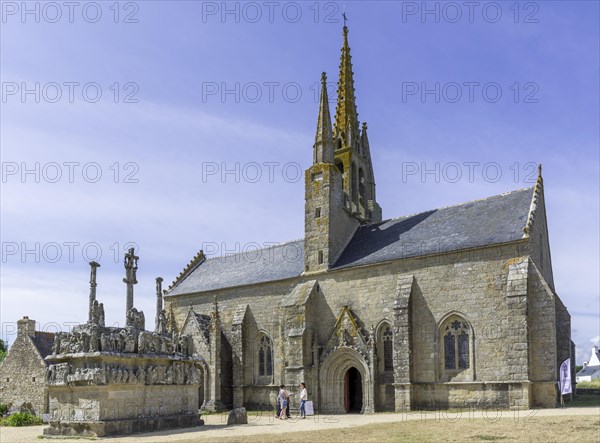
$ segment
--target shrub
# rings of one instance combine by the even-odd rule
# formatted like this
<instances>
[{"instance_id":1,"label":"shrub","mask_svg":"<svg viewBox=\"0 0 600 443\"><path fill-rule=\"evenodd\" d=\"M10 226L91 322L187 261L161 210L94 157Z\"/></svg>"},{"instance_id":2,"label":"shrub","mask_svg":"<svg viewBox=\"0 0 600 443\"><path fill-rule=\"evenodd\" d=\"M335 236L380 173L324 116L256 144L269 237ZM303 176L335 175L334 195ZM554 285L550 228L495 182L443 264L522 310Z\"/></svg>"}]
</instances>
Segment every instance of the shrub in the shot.
<instances>
[{"instance_id":1,"label":"shrub","mask_svg":"<svg viewBox=\"0 0 600 443\"><path fill-rule=\"evenodd\" d=\"M10 406L7 404L0 404L0 417L1 417L7 414L8 411Z\"/></svg>"},{"instance_id":2,"label":"shrub","mask_svg":"<svg viewBox=\"0 0 600 443\"><path fill-rule=\"evenodd\" d=\"M6 426L13 426L17 427L22 426L26 426L43 424L43 421L38 417L34 415L27 413L14 413L3 420L2 424Z\"/></svg>"}]
</instances>

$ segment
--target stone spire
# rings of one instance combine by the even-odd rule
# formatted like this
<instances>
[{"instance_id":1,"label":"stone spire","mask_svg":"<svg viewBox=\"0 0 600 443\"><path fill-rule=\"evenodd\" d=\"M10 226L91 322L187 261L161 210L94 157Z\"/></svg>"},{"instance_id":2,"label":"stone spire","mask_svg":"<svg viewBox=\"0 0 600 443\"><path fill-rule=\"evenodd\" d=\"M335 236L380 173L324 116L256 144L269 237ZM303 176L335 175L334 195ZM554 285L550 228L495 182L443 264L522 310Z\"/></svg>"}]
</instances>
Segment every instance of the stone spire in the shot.
<instances>
[{"instance_id":1,"label":"stone spire","mask_svg":"<svg viewBox=\"0 0 600 443\"><path fill-rule=\"evenodd\" d=\"M138 283L136 276L136 274L138 267L138 263L139 257L135 255L134 248L130 248L124 259L124 265L126 272L126 278L123 279L123 281L127 286L126 313L126 318L133 307L133 291L134 286L133 285Z\"/></svg>"},{"instance_id":2,"label":"stone spire","mask_svg":"<svg viewBox=\"0 0 600 443\"><path fill-rule=\"evenodd\" d=\"M350 48L348 44L348 27L344 25L343 30L343 44L341 52L340 71L338 83L336 114L335 119L334 138L343 137L345 146L349 147L352 142L357 139L358 127L358 115L356 107L353 75Z\"/></svg>"},{"instance_id":3,"label":"stone spire","mask_svg":"<svg viewBox=\"0 0 600 443\"><path fill-rule=\"evenodd\" d=\"M94 261L89 262L90 268L90 283L89 306L89 316L88 320L90 323L93 321L94 313L94 303L96 300L96 291L97 283L96 281L97 269L101 265Z\"/></svg>"},{"instance_id":4,"label":"stone spire","mask_svg":"<svg viewBox=\"0 0 600 443\"><path fill-rule=\"evenodd\" d=\"M163 310L162 287L163 277L156 277L156 305L155 328L155 332L162 332L162 324L163 320L160 315L164 315Z\"/></svg>"},{"instance_id":5,"label":"stone spire","mask_svg":"<svg viewBox=\"0 0 600 443\"><path fill-rule=\"evenodd\" d=\"M361 141L361 154L366 161L367 168L365 180L366 194L366 198L368 201L369 208L372 212L372 221L376 222L381 221L373 209L377 206L376 199L375 184L374 173L371 158L370 148L367 131L367 122L362 122Z\"/></svg>"},{"instance_id":6,"label":"stone spire","mask_svg":"<svg viewBox=\"0 0 600 443\"><path fill-rule=\"evenodd\" d=\"M315 139L313 163L333 163L334 159L333 136L326 81L327 81L327 77L324 71L321 76L321 92L317 125L317 130Z\"/></svg>"}]
</instances>

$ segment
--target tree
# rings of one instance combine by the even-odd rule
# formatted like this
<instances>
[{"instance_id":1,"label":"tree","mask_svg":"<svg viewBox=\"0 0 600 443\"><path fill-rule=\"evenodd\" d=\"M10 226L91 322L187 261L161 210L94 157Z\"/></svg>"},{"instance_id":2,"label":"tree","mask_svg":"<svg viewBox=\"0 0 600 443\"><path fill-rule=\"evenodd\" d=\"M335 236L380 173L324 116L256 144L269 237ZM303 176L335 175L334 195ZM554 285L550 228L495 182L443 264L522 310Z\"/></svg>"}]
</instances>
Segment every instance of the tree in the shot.
<instances>
[{"instance_id":1,"label":"tree","mask_svg":"<svg viewBox=\"0 0 600 443\"><path fill-rule=\"evenodd\" d=\"M0 340L0 362L4 359L6 355L7 349L5 342L1 339Z\"/></svg>"}]
</instances>

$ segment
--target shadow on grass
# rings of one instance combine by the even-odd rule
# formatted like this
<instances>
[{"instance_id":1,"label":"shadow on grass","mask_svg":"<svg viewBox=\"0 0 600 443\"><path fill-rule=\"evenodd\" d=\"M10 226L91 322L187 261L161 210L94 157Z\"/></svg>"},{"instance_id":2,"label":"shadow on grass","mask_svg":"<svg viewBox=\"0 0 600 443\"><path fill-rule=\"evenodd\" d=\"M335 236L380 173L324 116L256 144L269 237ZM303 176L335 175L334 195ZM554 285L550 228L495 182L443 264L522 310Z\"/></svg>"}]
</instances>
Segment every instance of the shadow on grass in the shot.
<instances>
[{"instance_id":1,"label":"shadow on grass","mask_svg":"<svg viewBox=\"0 0 600 443\"><path fill-rule=\"evenodd\" d=\"M596 406L600 406L600 395L594 394L589 394L579 394L575 396L572 400L566 400L565 403L566 407L583 407Z\"/></svg>"}]
</instances>

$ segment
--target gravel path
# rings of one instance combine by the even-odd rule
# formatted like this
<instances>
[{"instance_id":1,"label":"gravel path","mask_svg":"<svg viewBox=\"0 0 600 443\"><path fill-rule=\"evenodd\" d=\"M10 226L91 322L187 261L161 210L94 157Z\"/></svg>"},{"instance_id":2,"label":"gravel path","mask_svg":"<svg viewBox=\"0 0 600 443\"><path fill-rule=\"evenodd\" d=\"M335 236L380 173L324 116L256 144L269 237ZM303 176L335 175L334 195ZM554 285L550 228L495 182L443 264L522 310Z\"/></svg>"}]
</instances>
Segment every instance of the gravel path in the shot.
<instances>
[{"instance_id":1,"label":"gravel path","mask_svg":"<svg viewBox=\"0 0 600 443\"><path fill-rule=\"evenodd\" d=\"M137 434L125 437L104 438L100 440L110 443L134 443L191 442L208 441L218 437L231 438L249 435L294 433L298 432L352 427L376 423L400 422L410 420L441 420L448 419L454 421L461 417L475 419L481 418L491 420L506 418L525 421L547 416L568 416L591 415L600 416L600 407L575 407L577 408L512 411L466 411L462 413L440 411L434 412L384 413L365 415L347 415L315 416L304 419L276 420L270 413L259 416L250 416L248 425L225 426L227 414L217 414L204 417L206 422L205 426L143 434ZM0 443L8 443L41 442L38 438L45 426L33 426L35 427L18 428L0 427ZM59 442L81 442L87 440L77 439L60 439Z\"/></svg>"}]
</instances>

